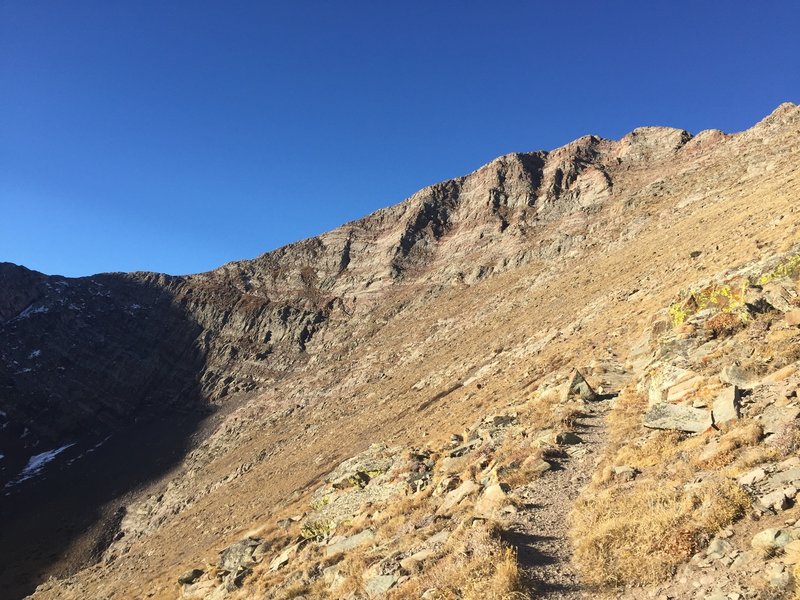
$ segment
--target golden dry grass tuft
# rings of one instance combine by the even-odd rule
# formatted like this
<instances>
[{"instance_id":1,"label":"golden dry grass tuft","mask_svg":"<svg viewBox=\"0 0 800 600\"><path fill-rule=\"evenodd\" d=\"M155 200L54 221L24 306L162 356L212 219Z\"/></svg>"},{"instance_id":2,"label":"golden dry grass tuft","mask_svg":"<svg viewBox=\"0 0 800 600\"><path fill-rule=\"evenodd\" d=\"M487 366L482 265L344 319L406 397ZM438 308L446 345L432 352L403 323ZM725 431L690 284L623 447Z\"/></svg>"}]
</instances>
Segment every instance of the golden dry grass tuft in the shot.
<instances>
[{"instance_id":1,"label":"golden dry grass tuft","mask_svg":"<svg viewBox=\"0 0 800 600\"><path fill-rule=\"evenodd\" d=\"M484 525L460 530L455 534L447 553L431 568L426 570L422 576L389 593L388 600L416 600L428 591L429 597L440 600L525 600L530 598L523 586L515 552L500 541L497 530L493 527Z\"/></svg>"},{"instance_id":2,"label":"golden dry grass tuft","mask_svg":"<svg viewBox=\"0 0 800 600\"><path fill-rule=\"evenodd\" d=\"M751 502L741 487L721 478L707 480L701 484L688 486L679 481L646 480L614 485L601 490L592 490L581 495L571 514L571 535L575 548L574 559L586 583L598 585L646 584L660 581L672 574L676 566L689 558L710 536L742 514Z\"/></svg>"},{"instance_id":3,"label":"golden dry grass tuft","mask_svg":"<svg viewBox=\"0 0 800 600\"><path fill-rule=\"evenodd\" d=\"M706 464L698 459L708 447L715 448L713 455L725 464L733 463L741 451L757 444L761 437L761 429L756 424L744 422L716 438L713 432L694 436L672 431L647 431L642 428L641 416L647 405L646 398L627 388L618 398L608 416L608 443L591 482L578 498L572 510L570 535L575 549L574 560L585 582L597 586L641 585L661 581L670 576L677 566L692 556L718 531L742 515L752 502L743 489L724 476L702 471ZM615 478L613 468L618 465L631 466L640 473L633 481L620 481Z\"/></svg>"}]
</instances>

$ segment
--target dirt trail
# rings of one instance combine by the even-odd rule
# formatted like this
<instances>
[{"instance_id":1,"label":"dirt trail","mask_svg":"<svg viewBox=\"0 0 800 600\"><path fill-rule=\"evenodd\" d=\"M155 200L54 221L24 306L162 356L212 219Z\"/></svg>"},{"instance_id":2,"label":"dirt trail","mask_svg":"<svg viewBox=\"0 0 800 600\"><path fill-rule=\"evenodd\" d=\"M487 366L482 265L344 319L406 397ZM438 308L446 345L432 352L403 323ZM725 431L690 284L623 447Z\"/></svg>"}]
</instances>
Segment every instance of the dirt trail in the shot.
<instances>
[{"instance_id":1,"label":"dirt trail","mask_svg":"<svg viewBox=\"0 0 800 600\"><path fill-rule=\"evenodd\" d=\"M525 508L519 511L506 536L509 542L516 546L523 577L535 598L564 599L568 600L595 597L594 593L582 586L571 562L572 550L568 534L569 526L569 513L579 493L589 481L594 470L605 440L605 416L610 407L610 400L589 403L584 414L574 428L584 443L568 447L569 456L554 463L554 468L538 479L514 491L525 503Z\"/></svg>"}]
</instances>

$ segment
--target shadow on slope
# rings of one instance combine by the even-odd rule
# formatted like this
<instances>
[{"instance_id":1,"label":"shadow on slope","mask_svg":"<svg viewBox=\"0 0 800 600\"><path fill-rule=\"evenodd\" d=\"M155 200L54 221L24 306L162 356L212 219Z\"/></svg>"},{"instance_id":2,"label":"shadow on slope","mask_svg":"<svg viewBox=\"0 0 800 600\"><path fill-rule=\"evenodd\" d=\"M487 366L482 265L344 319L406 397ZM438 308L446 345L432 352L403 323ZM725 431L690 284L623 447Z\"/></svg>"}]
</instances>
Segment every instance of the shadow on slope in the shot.
<instances>
[{"instance_id":1,"label":"shadow on slope","mask_svg":"<svg viewBox=\"0 0 800 600\"><path fill-rule=\"evenodd\" d=\"M203 332L174 292L181 283L147 276L102 275L49 286L18 316L0 323L0 407L6 419L1 449L6 455L0 475L0 597L21 599L50 576L64 576L96 561L116 536L124 507L134 494L175 467L192 446L192 436L211 412L199 386L207 356L198 343ZM23 480L32 456L69 445L30 479ZM51 284L64 278L45 278Z\"/></svg>"}]
</instances>

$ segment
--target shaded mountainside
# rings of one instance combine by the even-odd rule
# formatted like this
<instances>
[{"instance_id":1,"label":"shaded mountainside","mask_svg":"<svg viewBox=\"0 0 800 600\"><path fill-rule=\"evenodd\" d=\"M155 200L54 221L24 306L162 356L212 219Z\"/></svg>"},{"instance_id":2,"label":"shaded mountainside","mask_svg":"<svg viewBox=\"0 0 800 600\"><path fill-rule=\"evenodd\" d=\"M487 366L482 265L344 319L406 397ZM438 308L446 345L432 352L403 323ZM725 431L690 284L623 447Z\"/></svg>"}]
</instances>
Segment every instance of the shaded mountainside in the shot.
<instances>
[{"instance_id":1,"label":"shaded mountainside","mask_svg":"<svg viewBox=\"0 0 800 600\"><path fill-rule=\"evenodd\" d=\"M787 103L750 130L732 136L711 129L694 136L680 129L643 127L616 141L587 136L551 152L513 153L497 159L470 174L425 188L405 201L316 237L199 275L107 274L75 279L44 275L6 263L0 265L0 479L5 491L0 509L22 526L0 538L3 563L0 579L20 596L51 575L72 576L39 592L42 597L139 597L176 597L175 572L285 509L342 460L375 443L450 435L449 423L463 425L558 370L629 349L621 341L636 334L648 309L709 270L726 268L768 248L774 253L797 232L798 218L790 201L797 192L799 108ZM59 542L28 535L31 499L56 494L75 510L75 524L65 525ZM124 464L146 444L155 448L134 470ZM81 487L71 490L68 481L82 469Z\"/></svg>"}]
</instances>

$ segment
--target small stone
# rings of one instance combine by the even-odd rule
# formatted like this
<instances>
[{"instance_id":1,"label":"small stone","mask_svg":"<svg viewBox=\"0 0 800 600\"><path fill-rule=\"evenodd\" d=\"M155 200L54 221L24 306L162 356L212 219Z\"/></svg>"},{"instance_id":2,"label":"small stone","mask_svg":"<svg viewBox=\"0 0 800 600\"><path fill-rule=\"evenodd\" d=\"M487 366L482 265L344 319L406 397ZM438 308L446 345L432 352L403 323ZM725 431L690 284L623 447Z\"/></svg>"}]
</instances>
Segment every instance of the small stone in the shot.
<instances>
[{"instance_id":1,"label":"small stone","mask_svg":"<svg viewBox=\"0 0 800 600\"><path fill-rule=\"evenodd\" d=\"M178 578L178 583L182 585L190 585L194 583L204 574L203 570L198 568L194 568L186 572Z\"/></svg>"},{"instance_id":2,"label":"small stone","mask_svg":"<svg viewBox=\"0 0 800 600\"><path fill-rule=\"evenodd\" d=\"M572 432L561 432L556 435L555 440L557 445L571 445L580 444L584 441L576 434Z\"/></svg>"},{"instance_id":3,"label":"small stone","mask_svg":"<svg viewBox=\"0 0 800 600\"><path fill-rule=\"evenodd\" d=\"M750 486L762 480L767 476L763 468L757 467L739 477L738 482L741 485L746 485Z\"/></svg>"}]
</instances>

